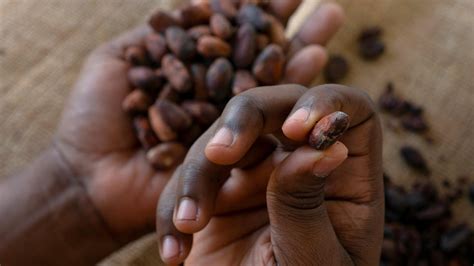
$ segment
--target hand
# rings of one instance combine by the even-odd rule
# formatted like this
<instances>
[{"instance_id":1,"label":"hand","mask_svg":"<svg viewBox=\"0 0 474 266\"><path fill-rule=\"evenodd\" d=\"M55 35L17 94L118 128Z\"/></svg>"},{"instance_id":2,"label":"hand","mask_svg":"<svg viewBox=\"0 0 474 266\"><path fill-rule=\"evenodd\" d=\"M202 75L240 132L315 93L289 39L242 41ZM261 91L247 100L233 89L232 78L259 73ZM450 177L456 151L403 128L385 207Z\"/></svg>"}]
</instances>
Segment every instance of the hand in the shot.
<instances>
[{"instance_id":1,"label":"hand","mask_svg":"<svg viewBox=\"0 0 474 266\"><path fill-rule=\"evenodd\" d=\"M74 89L59 126L58 131L54 139L54 146L59 152L88 192L92 202L116 238L124 242L130 241L144 233L153 229L156 203L161 192L172 173L174 169L164 172L155 171L146 160L145 153L140 147L133 131L131 119L121 108L122 101L131 89L127 77L127 73L130 66L123 58L124 49L131 45L142 43L149 29L145 27L141 27L120 37L113 41L104 45L93 52L88 59L83 68L82 73Z\"/></svg>"}]
</instances>

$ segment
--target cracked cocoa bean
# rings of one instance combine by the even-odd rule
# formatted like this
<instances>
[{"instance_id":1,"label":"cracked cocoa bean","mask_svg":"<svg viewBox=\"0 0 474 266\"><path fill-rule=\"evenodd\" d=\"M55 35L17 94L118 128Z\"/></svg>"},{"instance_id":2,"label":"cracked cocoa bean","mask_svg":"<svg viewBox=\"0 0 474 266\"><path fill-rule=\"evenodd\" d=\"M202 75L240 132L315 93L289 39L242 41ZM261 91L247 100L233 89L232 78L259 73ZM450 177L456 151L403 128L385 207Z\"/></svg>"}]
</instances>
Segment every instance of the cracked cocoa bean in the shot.
<instances>
[{"instance_id":1,"label":"cracked cocoa bean","mask_svg":"<svg viewBox=\"0 0 474 266\"><path fill-rule=\"evenodd\" d=\"M209 94L210 98L220 103L227 99L230 95L230 89L231 83L233 76L233 71L231 63L227 59L223 58L217 58L211 65L208 70L206 77L206 84Z\"/></svg>"},{"instance_id":2,"label":"cracked cocoa bean","mask_svg":"<svg viewBox=\"0 0 474 266\"><path fill-rule=\"evenodd\" d=\"M257 36L255 30L251 24L247 23L239 28L235 38L234 44L233 57L233 61L237 68L247 68L252 64L255 59L257 50Z\"/></svg>"},{"instance_id":3,"label":"cracked cocoa bean","mask_svg":"<svg viewBox=\"0 0 474 266\"><path fill-rule=\"evenodd\" d=\"M197 41L199 38L205 35L211 35L211 30L209 26L205 25L199 25L191 28L187 30L188 35L192 37L193 39Z\"/></svg>"},{"instance_id":4,"label":"cracked cocoa bean","mask_svg":"<svg viewBox=\"0 0 474 266\"><path fill-rule=\"evenodd\" d=\"M163 57L167 52L168 51L166 41L164 37L161 34L157 33L151 33L149 34L148 34L145 40L145 44L149 54L151 58L155 63L160 64Z\"/></svg>"},{"instance_id":5,"label":"cracked cocoa bean","mask_svg":"<svg viewBox=\"0 0 474 266\"><path fill-rule=\"evenodd\" d=\"M207 24L212 14L212 10L210 8L209 4L205 3L201 3L197 4L193 4L187 5L179 10L179 17L184 28L188 28L197 25L203 24Z\"/></svg>"},{"instance_id":6,"label":"cracked cocoa bean","mask_svg":"<svg viewBox=\"0 0 474 266\"><path fill-rule=\"evenodd\" d=\"M138 139L144 149L149 149L153 147L159 143L159 141L157 137L153 131L149 121L147 117L141 116L136 116L133 120L133 125Z\"/></svg>"},{"instance_id":7,"label":"cracked cocoa bean","mask_svg":"<svg viewBox=\"0 0 474 266\"><path fill-rule=\"evenodd\" d=\"M220 113L218 109L212 104L207 102L201 101L196 101L192 100L190 101L186 101L181 104L181 106L187 113L191 115L194 120L205 127L209 126L219 117Z\"/></svg>"},{"instance_id":8,"label":"cracked cocoa bean","mask_svg":"<svg viewBox=\"0 0 474 266\"><path fill-rule=\"evenodd\" d=\"M208 91L206 87L206 78L207 68L202 64L194 64L190 67L192 78L193 76L194 90L194 99L199 100L207 100L209 96Z\"/></svg>"},{"instance_id":9,"label":"cracked cocoa bean","mask_svg":"<svg viewBox=\"0 0 474 266\"><path fill-rule=\"evenodd\" d=\"M175 140L178 136L178 132L188 129L192 125L192 120L190 116L179 106L167 100L157 100L149 109L148 113L149 115L151 125L154 131L160 140L164 142L169 141Z\"/></svg>"},{"instance_id":10,"label":"cracked cocoa bean","mask_svg":"<svg viewBox=\"0 0 474 266\"><path fill-rule=\"evenodd\" d=\"M126 61L135 66L145 65L148 63L147 56L147 52L144 47L140 46L129 46L125 51L124 57Z\"/></svg>"},{"instance_id":11,"label":"cracked cocoa bean","mask_svg":"<svg viewBox=\"0 0 474 266\"><path fill-rule=\"evenodd\" d=\"M172 168L178 165L184 160L187 150L181 143L175 142L168 142L159 144L151 149L147 152L146 156L148 160L153 167L158 170L167 170Z\"/></svg>"},{"instance_id":12,"label":"cracked cocoa bean","mask_svg":"<svg viewBox=\"0 0 474 266\"><path fill-rule=\"evenodd\" d=\"M252 72L258 81L265 85L275 85L281 80L284 66L285 62L285 56L281 47L274 44L270 44L260 53L255 61Z\"/></svg>"},{"instance_id":13,"label":"cracked cocoa bean","mask_svg":"<svg viewBox=\"0 0 474 266\"><path fill-rule=\"evenodd\" d=\"M205 35L198 39L197 47L197 51L203 56L207 58L226 57L230 55L232 49L231 49L230 45L221 39L217 37Z\"/></svg>"},{"instance_id":14,"label":"cracked cocoa bean","mask_svg":"<svg viewBox=\"0 0 474 266\"><path fill-rule=\"evenodd\" d=\"M309 138L309 145L314 148L318 150L322 150L326 149L336 142L345 132L349 126L349 117L345 112L337 111L326 116L322 118L317 122L312 131Z\"/></svg>"},{"instance_id":15,"label":"cracked cocoa bean","mask_svg":"<svg viewBox=\"0 0 474 266\"><path fill-rule=\"evenodd\" d=\"M236 95L241 93L249 89L254 88L258 86L257 82L249 71L245 70L238 70L235 74L232 89L233 94Z\"/></svg>"},{"instance_id":16,"label":"cracked cocoa bean","mask_svg":"<svg viewBox=\"0 0 474 266\"><path fill-rule=\"evenodd\" d=\"M266 32L270 27L270 22L266 13L262 9L255 5L251 4L244 4L239 10L237 17L237 22L241 25L246 23L250 23L257 30L261 32Z\"/></svg>"},{"instance_id":17,"label":"cracked cocoa bean","mask_svg":"<svg viewBox=\"0 0 474 266\"><path fill-rule=\"evenodd\" d=\"M174 56L170 54L168 54L163 57L162 62L162 70L164 74L173 88L177 90L179 93L183 93L187 92L191 90L193 85L192 82L192 78L189 72L184 63Z\"/></svg>"},{"instance_id":18,"label":"cracked cocoa bean","mask_svg":"<svg viewBox=\"0 0 474 266\"><path fill-rule=\"evenodd\" d=\"M129 70L128 75L129 80L133 86L144 90L149 93L154 94L160 89L163 84L162 78L155 73L151 68L142 66L134 67Z\"/></svg>"},{"instance_id":19,"label":"cracked cocoa bean","mask_svg":"<svg viewBox=\"0 0 474 266\"><path fill-rule=\"evenodd\" d=\"M215 14L211 16L210 21L210 27L213 34L218 37L225 40L231 37L233 33L233 29L231 24L227 18L221 14Z\"/></svg>"},{"instance_id":20,"label":"cracked cocoa bean","mask_svg":"<svg viewBox=\"0 0 474 266\"><path fill-rule=\"evenodd\" d=\"M175 26L167 28L165 34L167 44L171 51L181 60L190 60L194 57L196 50L196 45L194 40L183 29Z\"/></svg>"},{"instance_id":21,"label":"cracked cocoa bean","mask_svg":"<svg viewBox=\"0 0 474 266\"><path fill-rule=\"evenodd\" d=\"M167 12L166 12L162 10L157 10L157 11L153 13L148 22L151 27L157 32L159 32L163 33L168 27L173 26L177 26L179 25L179 21L173 16Z\"/></svg>"},{"instance_id":22,"label":"cracked cocoa bean","mask_svg":"<svg viewBox=\"0 0 474 266\"><path fill-rule=\"evenodd\" d=\"M216 13L222 14L228 18L229 19L233 19L237 14L237 9L235 5L232 0L210 0L210 3L212 11Z\"/></svg>"},{"instance_id":23,"label":"cracked cocoa bean","mask_svg":"<svg viewBox=\"0 0 474 266\"><path fill-rule=\"evenodd\" d=\"M139 89L135 89L130 93L126 96L122 103L122 109L127 112L131 113L135 113L146 112L148 108L152 103L151 99L144 91Z\"/></svg>"}]
</instances>

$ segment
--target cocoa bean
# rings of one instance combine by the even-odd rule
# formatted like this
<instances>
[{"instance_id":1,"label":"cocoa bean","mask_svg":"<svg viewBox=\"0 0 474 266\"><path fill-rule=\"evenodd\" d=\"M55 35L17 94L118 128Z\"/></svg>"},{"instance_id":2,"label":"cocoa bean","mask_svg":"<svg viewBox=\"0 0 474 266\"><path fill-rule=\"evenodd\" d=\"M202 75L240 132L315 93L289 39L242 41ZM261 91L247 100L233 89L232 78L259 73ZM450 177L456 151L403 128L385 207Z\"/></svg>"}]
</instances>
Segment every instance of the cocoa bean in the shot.
<instances>
[{"instance_id":1,"label":"cocoa bean","mask_svg":"<svg viewBox=\"0 0 474 266\"><path fill-rule=\"evenodd\" d=\"M154 131L160 140L164 142L168 141L176 140L178 132L188 129L192 123L192 119L182 108L175 104L167 100L157 100L149 109L149 116L151 125Z\"/></svg>"},{"instance_id":2,"label":"cocoa bean","mask_svg":"<svg viewBox=\"0 0 474 266\"><path fill-rule=\"evenodd\" d=\"M194 93L195 91L194 98L197 100L207 100L209 96L208 91L206 87L206 75L207 71L206 67L202 64L194 64L190 66L191 72L191 74L193 78L194 88Z\"/></svg>"},{"instance_id":3,"label":"cocoa bean","mask_svg":"<svg viewBox=\"0 0 474 266\"><path fill-rule=\"evenodd\" d=\"M227 18L232 19L237 15L237 9L235 5L232 1L233 0L210 0L211 9L216 13L222 14L227 17Z\"/></svg>"},{"instance_id":4,"label":"cocoa bean","mask_svg":"<svg viewBox=\"0 0 474 266\"><path fill-rule=\"evenodd\" d=\"M162 10L158 10L154 13L153 13L148 22L151 27L157 32L164 32L167 28L171 26L175 26L179 25L179 21L169 13Z\"/></svg>"},{"instance_id":5,"label":"cocoa bean","mask_svg":"<svg viewBox=\"0 0 474 266\"><path fill-rule=\"evenodd\" d=\"M182 23L183 27L188 28L196 25L209 23L209 20L212 14L209 4L205 3L195 4L187 5L179 10L179 16Z\"/></svg>"},{"instance_id":6,"label":"cocoa bean","mask_svg":"<svg viewBox=\"0 0 474 266\"><path fill-rule=\"evenodd\" d=\"M137 137L144 149L149 149L153 147L159 143L159 141L152 129L149 121L147 117L142 116L138 116L133 119L133 125L136 132Z\"/></svg>"},{"instance_id":7,"label":"cocoa bean","mask_svg":"<svg viewBox=\"0 0 474 266\"><path fill-rule=\"evenodd\" d=\"M233 94L236 95L241 93L249 89L257 87L258 85L252 74L249 71L245 70L238 70L235 75L233 83L232 90Z\"/></svg>"},{"instance_id":8,"label":"cocoa bean","mask_svg":"<svg viewBox=\"0 0 474 266\"><path fill-rule=\"evenodd\" d=\"M160 64L163 56L167 53L167 46L165 38L160 34L158 33L152 33L148 34L145 40L145 44L149 54L151 58L155 63Z\"/></svg>"},{"instance_id":9,"label":"cocoa bean","mask_svg":"<svg viewBox=\"0 0 474 266\"><path fill-rule=\"evenodd\" d=\"M251 24L246 23L238 29L234 43L233 58L234 64L239 68L246 68L252 64L254 60L256 55L257 43L256 34L255 30Z\"/></svg>"},{"instance_id":10,"label":"cocoa bean","mask_svg":"<svg viewBox=\"0 0 474 266\"><path fill-rule=\"evenodd\" d=\"M309 138L309 145L314 148L318 150L322 150L326 149L336 142L345 132L349 126L349 118L347 114L343 112L337 111L326 116L322 118L317 122L312 131Z\"/></svg>"},{"instance_id":11,"label":"cocoa bean","mask_svg":"<svg viewBox=\"0 0 474 266\"><path fill-rule=\"evenodd\" d=\"M168 54L163 57L162 62L162 69L164 74L174 89L181 93L184 93L190 91L192 87L192 79L190 74L184 63L174 56L170 54Z\"/></svg>"},{"instance_id":12,"label":"cocoa bean","mask_svg":"<svg viewBox=\"0 0 474 266\"><path fill-rule=\"evenodd\" d=\"M240 25L244 25L242 24L248 23L252 24L253 27L259 31L264 32L268 30L270 26L270 22L267 15L266 14L262 9L255 5L251 4L245 4L245 5L241 7L237 15L237 20L239 24Z\"/></svg>"},{"instance_id":13,"label":"cocoa bean","mask_svg":"<svg viewBox=\"0 0 474 266\"><path fill-rule=\"evenodd\" d=\"M230 89L231 83L233 76L233 71L231 63L227 59L223 58L217 58L212 64L209 68L206 77L206 83L209 94L210 97L217 102L222 102L228 98L230 94Z\"/></svg>"},{"instance_id":14,"label":"cocoa bean","mask_svg":"<svg viewBox=\"0 0 474 266\"><path fill-rule=\"evenodd\" d=\"M136 89L126 96L122 103L122 109L127 112L132 113L146 112L148 108L152 103L151 99L144 91L139 89Z\"/></svg>"},{"instance_id":15,"label":"cocoa bean","mask_svg":"<svg viewBox=\"0 0 474 266\"><path fill-rule=\"evenodd\" d=\"M205 127L209 126L219 117L220 113L218 109L212 104L207 102L201 101L196 101L192 100L190 101L186 101L181 104L181 106L186 112L192 116L194 120Z\"/></svg>"},{"instance_id":16,"label":"cocoa bean","mask_svg":"<svg viewBox=\"0 0 474 266\"><path fill-rule=\"evenodd\" d=\"M419 150L413 147L409 146L405 146L400 149L400 154L408 166L412 167L412 168L426 173L429 172L428 166L423 156L419 151Z\"/></svg>"},{"instance_id":17,"label":"cocoa bean","mask_svg":"<svg viewBox=\"0 0 474 266\"><path fill-rule=\"evenodd\" d=\"M257 50L260 51L261 51L267 47L270 43L270 39L267 35L263 34L257 34Z\"/></svg>"},{"instance_id":18,"label":"cocoa bean","mask_svg":"<svg viewBox=\"0 0 474 266\"><path fill-rule=\"evenodd\" d=\"M274 44L270 44L261 52L255 61L253 68L253 74L259 82L265 85L275 85L281 80L284 66L285 62L285 56L281 47Z\"/></svg>"},{"instance_id":19,"label":"cocoa bean","mask_svg":"<svg viewBox=\"0 0 474 266\"><path fill-rule=\"evenodd\" d=\"M146 156L148 160L153 167L158 170L167 170L172 168L178 165L184 160L187 150L181 143L175 142L168 142L159 144L151 149L147 152Z\"/></svg>"},{"instance_id":20,"label":"cocoa bean","mask_svg":"<svg viewBox=\"0 0 474 266\"><path fill-rule=\"evenodd\" d=\"M205 25L200 25L192 27L188 30L187 34L193 38L193 39L197 41L199 38L205 35L211 35L211 30L209 26Z\"/></svg>"},{"instance_id":21,"label":"cocoa bean","mask_svg":"<svg viewBox=\"0 0 474 266\"><path fill-rule=\"evenodd\" d=\"M174 26L167 28L165 35L167 44L170 49L179 59L184 60L189 60L193 58L195 54L196 50L196 45L194 40L181 28Z\"/></svg>"},{"instance_id":22,"label":"cocoa bean","mask_svg":"<svg viewBox=\"0 0 474 266\"><path fill-rule=\"evenodd\" d=\"M289 45L289 41L286 36L285 33L285 29L283 25L279 20L274 17L270 15L267 15L270 24L268 32L270 38L270 42L278 45L285 51L286 51Z\"/></svg>"},{"instance_id":23,"label":"cocoa bean","mask_svg":"<svg viewBox=\"0 0 474 266\"><path fill-rule=\"evenodd\" d=\"M155 74L155 73L151 68L147 67L139 66L141 67L134 67L129 70L128 75L129 80L133 86L144 90L152 94L154 94L160 89L163 84L163 81L161 77Z\"/></svg>"},{"instance_id":24,"label":"cocoa bean","mask_svg":"<svg viewBox=\"0 0 474 266\"><path fill-rule=\"evenodd\" d=\"M218 37L210 36L205 35L198 39L197 49L200 54L207 58L223 57L227 57L231 54L231 49L230 45Z\"/></svg>"},{"instance_id":25,"label":"cocoa bean","mask_svg":"<svg viewBox=\"0 0 474 266\"><path fill-rule=\"evenodd\" d=\"M345 77L349 71L349 66L346 59L342 56L338 55L331 55L326 66L324 70L324 76L327 82L333 83L337 83Z\"/></svg>"},{"instance_id":26,"label":"cocoa bean","mask_svg":"<svg viewBox=\"0 0 474 266\"><path fill-rule=\"evenodd\" d=\"M125 51L124 55L125 61L129 62L132 65L137 66L141 65L145 65L148 63L146 50L141 46L129 46Z\"/></svg>"},{"instance_id":27,"label":"cocoa bean","mask_svg":"<svg viewBox=\"0 0 474 266\"><path fill-rule=\"evenodd\" d=\"M180 96L178 92L171 86L172 85L168 83L164 85L158 96L158 99L163 100L167 100L173 102L180 102Z\"/></svg>"},{"instance_id":28,"label":"cocoa bean","mask_svg":"<svg viewBox=\"0 0 474 266\"><path fill-rule=\"evenodd\" d=\"M215 14L211 16L210 21L210 27L213 34L218 37L225 40L231 37L233 33L233 29L231 23L226 18L226 17L221 14Z\"/></svg>"}]
</instances>

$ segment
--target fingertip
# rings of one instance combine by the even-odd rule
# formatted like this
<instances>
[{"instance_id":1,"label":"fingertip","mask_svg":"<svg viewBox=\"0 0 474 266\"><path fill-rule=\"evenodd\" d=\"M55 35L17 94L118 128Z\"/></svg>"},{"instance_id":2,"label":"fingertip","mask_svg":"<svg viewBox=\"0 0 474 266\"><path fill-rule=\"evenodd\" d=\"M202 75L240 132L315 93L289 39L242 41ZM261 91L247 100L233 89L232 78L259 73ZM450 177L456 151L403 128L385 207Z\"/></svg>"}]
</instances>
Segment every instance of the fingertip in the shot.
<instances>
[{"instance_id":1,"label":"fingertip","mask_svg":"<svg viewBox=\"0 0 474 266\"><path fill-rule=\"evenodd\" d=\"M179 265L184 262L190 251L190 245L192 242L192 240L183 240L173 235L169 234L162 237L159 242L158 246L161 259L166 265Z\"/></svg>"},{"instance_id":2,"label":"fingertip","mask_svg":"<svg viewBox=\"0 0 474 266\"><path fill-rule=\"evenodd\" d=\"M317 176L323 177L327 176L346 160L348 156L348 149L343 143L338 141L329 147L328 149L324 150L324 157L319 161L314 164L313 169L313 173Z\"/></svg>"},{"instance_id":3,"label":"fingertip","mask_svg":"<svg viewBox=\"0 0 474 266\"><path fill-rule=\"evenodd\" d=\"M282 127L282 130L285 136L292 140L299 141L307 140L306 139L309 133L321 115L315 108L311 108L312 102L312 98L308 98L305 102L301 104L299 108L297 109L287 118Z\"/></svg>"}]
</instances>

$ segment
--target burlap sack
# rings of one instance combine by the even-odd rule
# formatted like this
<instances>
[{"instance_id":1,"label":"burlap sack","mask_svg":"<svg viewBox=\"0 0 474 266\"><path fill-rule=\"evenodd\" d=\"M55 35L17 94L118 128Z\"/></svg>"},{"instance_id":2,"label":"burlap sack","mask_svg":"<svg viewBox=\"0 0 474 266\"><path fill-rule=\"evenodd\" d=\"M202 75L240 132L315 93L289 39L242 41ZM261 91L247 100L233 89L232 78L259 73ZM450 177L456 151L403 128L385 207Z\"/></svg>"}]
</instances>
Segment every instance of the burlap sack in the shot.
<instances>
[{"instance_id":1,"label":"burlap sack","mask_svg":"<svg viewBox=\"0 0 474 266\"><path fill-rule=\"evenodd\" d=\"M398 151L403 144L410 144L421 148L429 161L433 173L431 177L438 184L443 178L454 180L460 175L470 175L474 169L473 115L474 103L473 73L474 69L474 15L474 0L339 0L347 12L347 20L344 27L330 45L330 52L342 54L351 62L351 73L343 83L364 89L375 98L381 93L387 81L393 81L398 92L423 105L432 128L433 145L416 135L402 132L397 133L385 128L384 149L385 170L398 182L407 185L418 179L425 178L409 170L400 159ZM170 8L179 1L165 0L40 0L2 0L0 4L0 151L0 178L25 166L48 144L60 115L63 104L77 75L85 56L97 45L144 21L144 16L158 6ZM159 260L153 236L149 236L132 244L103 261L101 265L157 265ZM379 24L385 31L383 38L387 44L387 53L375 63L366 63L357 57L356 36L362 27ZM456 219L468 220L473 224L474 210L466 200L456 205ZM295 21L300 22L319 0L307 0ZM384 124L391 120L383 116Z\"/></svg>"}]
</instances>

